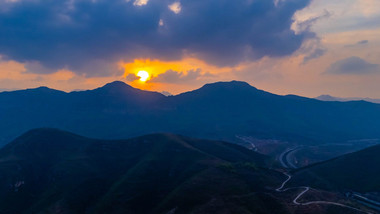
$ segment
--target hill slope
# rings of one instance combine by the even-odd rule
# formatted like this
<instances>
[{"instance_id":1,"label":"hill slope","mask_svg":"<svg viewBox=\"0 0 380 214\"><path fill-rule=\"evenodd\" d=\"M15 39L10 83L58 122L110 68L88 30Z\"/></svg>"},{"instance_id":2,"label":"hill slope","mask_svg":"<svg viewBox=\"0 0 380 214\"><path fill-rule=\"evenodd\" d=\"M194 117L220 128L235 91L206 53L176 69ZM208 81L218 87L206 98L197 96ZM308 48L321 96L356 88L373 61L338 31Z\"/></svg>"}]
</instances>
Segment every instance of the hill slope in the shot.
<instances>
[{"instance_id":1,"label":"hill slope","mask_svg":"<svg viewBox=\"0 0 380 214\"><path fill-rule=\"evenodd\" d=\"M269 186L276 186L284 177L279 173L262 168L267 165L266 157L235 145L222 142L199 140L168 134L155 134L127 140L109 141L88 139L73 134L52 129L38 129L28 132L0 150L0 213L143 213L167 213L171 210L176 210L176 213L189 213L195 210L199 213L206 212L247 213L287 213L286 207L263 191ZM250 196L239 199L238 195L248 195Z\"/></svg>"},{"instance_id":2,"label":"hill slope","mask_svg":"<svg viewBox=\"0 0 380 214\"><path fill-rule=\"evenodd\" d=\"M307 184L311 184L316 187L332 190L348 190L362 192L380 192L380 144L360 151L339 157L335 159L310 166L296 171L293 181L295 183Z\"/></svg>"}]
</instances>

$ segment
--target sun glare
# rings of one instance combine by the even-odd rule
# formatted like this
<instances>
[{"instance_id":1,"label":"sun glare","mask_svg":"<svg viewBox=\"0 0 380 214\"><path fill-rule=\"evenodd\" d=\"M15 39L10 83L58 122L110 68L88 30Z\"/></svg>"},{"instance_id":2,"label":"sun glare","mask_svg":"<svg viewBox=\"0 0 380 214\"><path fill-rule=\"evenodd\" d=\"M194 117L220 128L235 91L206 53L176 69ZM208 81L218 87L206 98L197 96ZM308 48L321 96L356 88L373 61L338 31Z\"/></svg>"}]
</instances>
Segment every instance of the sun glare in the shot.
<instances>
[{"instance_id":1,"label":"sun glare","mask_svg":"<svg viewBox=\"0 0 380 214\"><path fill-rule=\"evenodd\" d=\"M143 82L146 82L149 78L150 76L148 72L144 70L142 70L138 72L137 75L137 76L141 78L139 80Z\"/></svg>"}]
</instances>

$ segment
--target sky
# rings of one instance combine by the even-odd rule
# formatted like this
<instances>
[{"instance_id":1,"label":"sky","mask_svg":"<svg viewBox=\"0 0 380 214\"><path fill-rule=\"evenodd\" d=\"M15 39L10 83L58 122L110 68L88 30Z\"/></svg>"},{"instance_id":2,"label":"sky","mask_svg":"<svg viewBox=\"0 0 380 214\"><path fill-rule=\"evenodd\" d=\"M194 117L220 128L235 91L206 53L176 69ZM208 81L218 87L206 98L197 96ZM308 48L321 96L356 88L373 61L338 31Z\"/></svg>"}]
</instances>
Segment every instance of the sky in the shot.
<instances>
[{"instance_id":1,"label":"sky","mask_svg":"<svg viewBox=\"0 0 380 214\"><path fill-rule=\"evenodd\" d=\"M58 1L44 0L0 0L0 91L46 86L65 91L92 89L117 80L145 90L166 91L175 94L196 89L209 82L238 80L245 81L258 88L278 94L295 94L310 97L314 97L325 94L342 97L363 97L380 98L380 1L376 0L197 0L62 0ZM151 75L146 82L140 81L137 75L142 69Z\"/></svg>"}]
</instances>

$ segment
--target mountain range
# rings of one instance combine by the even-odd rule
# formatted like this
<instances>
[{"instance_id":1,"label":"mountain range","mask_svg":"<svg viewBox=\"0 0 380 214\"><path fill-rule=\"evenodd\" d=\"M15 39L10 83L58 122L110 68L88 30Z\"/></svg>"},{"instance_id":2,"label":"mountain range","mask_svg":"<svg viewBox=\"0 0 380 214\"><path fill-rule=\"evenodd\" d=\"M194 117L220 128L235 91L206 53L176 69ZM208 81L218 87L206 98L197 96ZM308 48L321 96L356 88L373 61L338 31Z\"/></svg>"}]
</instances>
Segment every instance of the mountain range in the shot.
<instances>
[{"instance_id":1,"label":"mountain range","mask_svg":"<svg viewBox=\"0 0 380 214\"><path fill-rule=\"evenodd\" d=\"M299 144L317 144L343 141L357 139L380 138L380 105L362 101L344 102L326 102L293 95L281 96L260 90L244 82L233 81L207 84L199 89L174 96L165 96L160 93L140 90L132 87L122 82L114 82L93 90L72 92L68 93L44 87L39 88L0 93L0 145L4 145L23 133L31 129L44 127L57 128L80 134L85 136L106 139L118 139L134 137L147 134L161 132L167 132L209 139L237 141L236 135L249 136L254 136L260 139L276 139L295 142Z\"/></svg>"},{"instance_id":2,"label":"mountain range","mask_svg":"<svg viewBox=\"0 0 380 214\"><path fill-rule=\"evenodd\" d=\"M356 97L346 98L336 97L329 95L322 95L315 98L316 99L323 101L337 101L341 102L354 101L361 101L361 100L374 103L380 104L380 99L364 98Z\"/></svg>"}]
</instances>

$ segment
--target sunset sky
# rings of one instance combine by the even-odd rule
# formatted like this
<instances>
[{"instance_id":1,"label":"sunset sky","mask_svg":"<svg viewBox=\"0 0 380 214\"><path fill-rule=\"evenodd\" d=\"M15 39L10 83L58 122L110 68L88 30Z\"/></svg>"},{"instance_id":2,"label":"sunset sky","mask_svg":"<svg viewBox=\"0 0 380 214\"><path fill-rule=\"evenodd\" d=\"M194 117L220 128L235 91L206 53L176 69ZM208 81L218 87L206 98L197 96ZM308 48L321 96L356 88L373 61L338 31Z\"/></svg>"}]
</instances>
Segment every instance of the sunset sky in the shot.
<instances>
[{"instance_id":1,"label":"sunset sky","mask_svg":"<svg viewBox=\"0 0 380 214\"><path fill-rule=\"evenodd\" d=\"M209 82L237 80L245 81L258 88L278 94L296 94L304 96L313 97L323 94L345 97L365 97L380 98L380 0L173 0L61 0L57 1L39 0L0 0L0 91L37 87L42 85L66 91L92 89L112 81L121 80L137 88L159 91L167 91L173 94L195 89ZM150 76L146 82L140 81L136 74L141 70L149 72Z\"/></svg>"}]
</instances>

